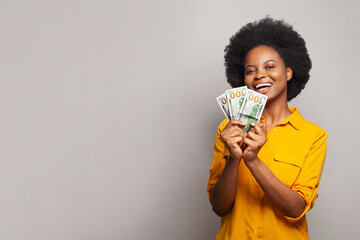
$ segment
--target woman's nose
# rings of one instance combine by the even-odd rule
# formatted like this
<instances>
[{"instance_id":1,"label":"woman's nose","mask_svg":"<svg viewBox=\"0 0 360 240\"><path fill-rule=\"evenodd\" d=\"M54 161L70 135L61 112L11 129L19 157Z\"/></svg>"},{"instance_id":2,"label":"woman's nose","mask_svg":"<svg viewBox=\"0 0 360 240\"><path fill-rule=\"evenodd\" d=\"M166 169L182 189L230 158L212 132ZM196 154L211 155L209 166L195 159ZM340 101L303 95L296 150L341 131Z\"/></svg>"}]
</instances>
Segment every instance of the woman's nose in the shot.
<instances>
[{"instance_id":1,"label":"woman's nose","mask_svg":"<svg viewBox=\"0 0 360 240\"><path fill-rule=\"evenodd\" d=\"M266 77L266 76L264 72L260 70L259 69L256 73L255 78L255 80L259 80Z\"/></svg>"}]
</instances>

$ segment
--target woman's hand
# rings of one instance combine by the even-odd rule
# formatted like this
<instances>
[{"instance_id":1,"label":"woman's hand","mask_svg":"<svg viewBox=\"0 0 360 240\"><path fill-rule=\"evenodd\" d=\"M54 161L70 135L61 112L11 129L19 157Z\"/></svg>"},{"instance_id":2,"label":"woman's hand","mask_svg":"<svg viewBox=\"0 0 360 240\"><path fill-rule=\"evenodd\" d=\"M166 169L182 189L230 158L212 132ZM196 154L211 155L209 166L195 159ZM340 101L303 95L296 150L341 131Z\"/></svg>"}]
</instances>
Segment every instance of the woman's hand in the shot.
<instances>
[{"instance_id":1,"label":"woman's hand","mask_svg":"<svg viewBox=\"0 0 360 240\"><path fill-rule=\"evenodd\" d=\"M225 144L230 153L231 160L232 159L236 159L240 160L243 156L243 152L241 147L243 143L245 136L243 132L240 128L240 126L244 126L247 125L243 122L238 120L232 120L228 122L228 123L221 133L220 136L222 140Z\"/></svg>"},{"instance_id":2,"label":"woman's hand","mask_svg":"<svg viewBox=\"0 0 360 240\"><path fill-rule=\"evenodd\" d=\"M245 139L244 140L244 151L243 156L245 163L248 163L252 161L256 158L259 151L266 142L267 140L266 134L267 128L266 123L251 123L251 127L252 125L253 127L252 131L248 132Z\"/></svg>"},{"instance_id":3,"label":"woman's hand","mask_svg":"<svg viewBox=\"0 0 360 240\"><path fill-rule=\"evenodd\" d=\"M240 128L240 126L245 126L245 123L237 120L231 120L220 133L220 137L225 144L230 153L230 158L226 162L225 166L218 180L212 190L210 196L213 209L216 214L220 216L224 216L231 210L234 203L237 190L238 175L239 167L243 153L242 146L245 136L243 132Z\"/></svg>"}]
</instances>

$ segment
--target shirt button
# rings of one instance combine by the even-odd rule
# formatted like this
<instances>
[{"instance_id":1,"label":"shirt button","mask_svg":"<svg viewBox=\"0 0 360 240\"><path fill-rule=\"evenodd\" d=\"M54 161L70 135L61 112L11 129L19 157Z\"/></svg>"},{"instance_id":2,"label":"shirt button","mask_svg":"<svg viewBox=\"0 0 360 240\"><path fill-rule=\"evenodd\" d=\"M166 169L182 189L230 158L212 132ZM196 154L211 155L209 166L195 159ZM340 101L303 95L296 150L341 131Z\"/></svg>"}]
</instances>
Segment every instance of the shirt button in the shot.
<instances>
[{"instance_id":1,"label":"shirt button","mask_svg":"<svg viewBox=\"0 0 360 240\"><path fill-rule=\"evenodd\" d=\"M273 129L273 132L277 131L275 130L277 129Z\"/></svg>"}]
</instances>

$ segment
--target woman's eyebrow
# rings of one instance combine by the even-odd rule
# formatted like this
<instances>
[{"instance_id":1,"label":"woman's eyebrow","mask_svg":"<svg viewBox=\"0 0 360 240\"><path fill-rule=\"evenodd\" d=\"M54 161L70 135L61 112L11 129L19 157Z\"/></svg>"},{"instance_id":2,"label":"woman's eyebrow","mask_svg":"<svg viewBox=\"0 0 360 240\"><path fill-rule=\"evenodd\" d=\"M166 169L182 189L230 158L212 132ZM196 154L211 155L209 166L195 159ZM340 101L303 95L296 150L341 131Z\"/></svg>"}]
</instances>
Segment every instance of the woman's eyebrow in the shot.
<instances>
[{"instance_id":1,"label":"woman's eyebrow","mask_svg":"<svg viewBox=\"0 0 360 240\"><path fill-rule=\"evenodd\" d=\"M249 65L245 66L244 70L249 67L254 67L255 69L255 66L253 65Z\"/></svg>"},{"instance_id":2,"label":"woman's eyebrow","mask_svg":"<svg viewBox=\"0 0 360 240\"><path fill-rule=\"evenodd\" d=\"M275 62L277 61L270 59L272 60L268 60L263 63L264 64L268 63L269 62Z\"/></svg>"},{"instance_id":3,"label":"woman's eyebrow","mask_svg":"<svg viewBox=\"0 0 360 240\"><path fill-rule=\"evenodd\" d=\"M265 64L269 62L278 62L276 61L271 59L266 61L262 64ZM255 69L255 65L246 65L244 69L244 70L249 67L254 67Z\"/></svg>"}]
</instances>

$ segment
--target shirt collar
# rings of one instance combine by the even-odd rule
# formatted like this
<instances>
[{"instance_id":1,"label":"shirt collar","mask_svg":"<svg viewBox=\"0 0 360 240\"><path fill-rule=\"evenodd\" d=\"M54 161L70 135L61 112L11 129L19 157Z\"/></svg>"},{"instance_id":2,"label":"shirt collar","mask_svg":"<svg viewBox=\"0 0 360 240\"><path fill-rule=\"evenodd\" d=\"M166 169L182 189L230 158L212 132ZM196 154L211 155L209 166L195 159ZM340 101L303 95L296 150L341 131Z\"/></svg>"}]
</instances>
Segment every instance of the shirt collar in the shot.
<instances>
[{"instance_id":1,"label":"shirt collar","mask_svg":"<svg viewBox=\"0 0 360 240\"><path fill-rule=\"evenodd\" d=\"M292 113L289 117L282 122L282 124L290 123L295 129L300 130L305 120L304 119L301 115L297 108L295 107L289 107L289 109Z\"/></svg>"},{"instance_id":2,"label":"shirt collar","mask_svg":"<svg viewBox=\"0 0 360 240\"><path fill-rule=\"evenodd\" d=\"M297 130L300 130L305 120L301 115L297 108L295 107L289 107L289 109L292 113L289 117L284 120L279 124L277 125L285 125L288 123L292 126ZM260 122L265 122L265 119L262 115L261 118Z\"/></svg>"}]
</instances>

